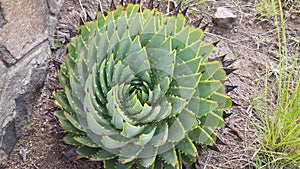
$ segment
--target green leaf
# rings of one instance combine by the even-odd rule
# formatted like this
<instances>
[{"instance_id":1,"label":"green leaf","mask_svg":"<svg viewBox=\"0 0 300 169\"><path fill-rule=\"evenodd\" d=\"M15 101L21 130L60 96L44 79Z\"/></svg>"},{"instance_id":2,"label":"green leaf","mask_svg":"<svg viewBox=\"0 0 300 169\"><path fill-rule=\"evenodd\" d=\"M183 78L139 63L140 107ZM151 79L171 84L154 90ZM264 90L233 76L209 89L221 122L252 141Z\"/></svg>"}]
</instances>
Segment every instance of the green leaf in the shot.
<instances>
[{"instance_id":1,"label":"green leaf","mask_svg":"<svg viewBox=\"0 0 300 169\"><path fill-rule=\"evenodd\" d=\"M176 28L176 18L174 17L168 17L170 18L166 19L166 30L165 34L168 35L173 35L177 32L175 32Z\"/></svg>"},{"instance_id":2,"label":"green leaf","mask_svg":"<svg viewBox=\"0 0 300 169\"><path fill-rule=\"evenodd\" d=\"M155 35L156 30L155 19L158 18L152 15L147 19L149 20L145 20L148 22L143 25L145 25L144 28L141 33L140 38L140 39L142 46L146 46L146 45L151 38Z\"/></svg>"},{"instance_id":3,"label":"green leaf","mask_svg":"<svg viewBox=\"0 0 300 169\"><path fill-rule=\"evenodd\" d=\"M208 132L199 126L193 130L188 134L191 140L192 140L199 144L208 145L212 145L214 141L214 139L212 138L210 134L211 132L208 133Z\"/></svg>"},{"instance_id":4,"label":"green leaf","mask_svg":"<svg viewBox=\"0 0 300 169\"><path fill-rule=\"evenodd\" d=\"M212 44L206 44L201 46L199 52L198 50L198 55L202 56L205 60L206 60L209 55L211 55L212 52L214 47Z\"/></svg>"},{"instance_id":5,"label":"green leaf","mask_svg":"<svg viewBox=\"0 0 300 169\"><path fill-rule=\"evenodd\" d=\"M118 169L116 167L118 163L117 159L115 157L114 159L106 160L104 162L104 168L107 169Z\"/></svg>"},{"instance_id":6,"label":"green leaf","mask_svg":"<svg viewBox=\"0 0 300 169\"><path fill-rule=\"evenodd\" d=\"M116 31L113 31L112 36L111 35L109 43L108 48L109 53L111 51L115 54L113 55L117 55L118 43L119 45L120 39L118 35L118 31L114 30Z\"/></svg>"},{"instance_id":7,"label":"green leaf","mask_svg":"<svg viewBox=\"0 0 300 169\"><path fill-rule=\"evenodd\" d=\"M218 105L216 101L208 100L202 98L196 97L192 97L192 98L189 103L188 102L187 108L193 112L199 117L200 117L207 114L208 113L214 110L218 107Z\"/></svg>"},{"instance_id":8,"label":"green leaf","mask_svg":"<svg viewBox=\"0 0 300 169\"><path fill-rule=\"evenodd\" d=\"M165 121L164 123L157 127L155 134L151 140L150 143L156 147L162 146L167 142L168 134L168 125Z\"/></svg>"},{"instance_id":9,"label":"green leaf","mask_svg":"<svg viewBox=\"0 0 300 169\"><path fill-rule=\"evenodd\" d=\"M133 36L133 38L138 34L140 33L142 29L142 24L143 26L141 19L141 15L139 14L137 14L134 18L129 26L131 29L129 29L129 31L132 38Z\"/></svg>"},{"instance_id":10,"label":"green leaf","mask_svg":"<svg viewBox=\"0 0 300 169\"><path fill-rule=\"evenodd\" d=\"M219 103L218 108L221 109L226 109L231 107L232 106L232 102L230 98L228 96L218 93L214 93L211 97L211 99L217 101Z\"/></svg>"},{"instance_id":11,"label":"green leaf","mask_svg":"<svg viewBox=\"0 0 300 169\"><path fill-rule=\"evenodd\" d=\"M199 95L200 98L206 98L210 96L223 85L222 84L220 81L210 80L212 81L200 81L198 85Z\"/></svg>"},{"instance_id":12,"label":"green leaf","mask_svg":"<svg viewBox=\"0 0 300 169\"><path fill-rule=\"evenodd\" d=\"M177 33L183 29L185 28L186 23L186 19L184 15L180 13L175 17L177 17L176 24L176 33Z\"/></svg>"},{"instance_id":13,"label":"green leaf","mask_svg":"<svg viewBox=\"0 0 300 169\"><path fill-rule=\"evenodd\" d=\"M124 164L125 163L131 162L131 161L135 160L137 156L138 156L142 149L142 146L141 145L137 145L133 143L129 143L125 146L124 146L121 148L120 157L119 161Z\"/></svg>"},{"instance_id":14,"label":"green leaf","mask_svg":"<svg viewBox=\"0 0 300 169\"><path fill-rule=\"evenodd\" d=\"M97 155L94 155L91 159L99 161L104 161L102 160L107 161L113 159L118 155L116 154L114 154L105 150L101 149L103 150L99 150L96 154Z\"/></svg>"},{"instance_id":15,"label":"green leaf","mask_svg":"<svg viewBox=\"0 0 300 169\"><path fill-rule=\"evenodd\" d=\"M64 109L69 112L73 111L72 110L70 106L67 98L63 90L58 90L57 89L56 94L54 94L55 101L57 106L58 106Z\"/></svg>"},{"instance_id":16,"label":"green leaf","mask_svg":"<svg viewBox=\"0 0 300 169\"><path fill-rule=\"evenodd\" d=\"M125 58L128 54L128 50L132 43L131 36L128 29L126 29L119 43L118 48L116 59L120 59L120 60Z\"/></svg>"},{"instance_id":17,"label":"green leaf","mask_svg":"<svg viewBox=\"0 0 300 169\"><path fill-rule=\"evenodd\" d=\"M212 79L217 80L225 80L227 77L227 75L225 71L221 68L217 70L214 74L212 78Z\"/></svg>"},{"instance_id":18,"label":"green leaf","mask_svg":"<svg viewBox=\"0 0 300 169\"><path fill-rule=\"evenodd\" d=\"M82 147L78 147L76 151L80 156L84 157L88 157L96 155L101 149L97 148L94 148L86 146L80 146Z\"/></svg>"},{"instance_id":19,"label":"green leaf","mask_svg":"<svg viewBox=\"0 0 300 169\"><path fill-rule=\"evenodd\" d=\"M156 130L156 126L154 127L152 127L151 131L148 133L144 133L140 135L139 136L139 142L136 142L137 145L141 145L143 146L147 144L152 138Z\"/></svg>"},{"instance_id":20,"label":"green leaf","mask_svg":"<svg viewBox=\"0 0 300 169\"><path fill-rule=\"evenodd\" d=\"M120 18L119 18L117 23L116 24L116 31L118 32L118 36L122 38L127 30L129 32L127 28L128 27L128 23L127 22L126 17L122 17Z\"/></svg>"},{"instance_id":21,"label":"green leaf","mask_svg":"<svg viewBox=\"0 0 300 169\"><path fill-rule=\"evenodd\" d=\"M162 44L162 43L165 39L166 37L165 32L166 26L162 26L160 30L151 38L153 39L150 39L146 46L147 46L148 50L149 49L153 48L152 49L160 48L160 44Z\"/></svg>"},{"instance_id":22,"label":"green leaf","mask_svg":"<svg viewBox=\"0 0 300 169\"><path fill-rule=\"evenodd\" d=\"M149 168L147 167L153 166L154 163L157 156L157 150L158 148L153 146L152 144L149 144L145 145L143 149L140 153L138 157L139 158L141 158L141 163L144 167Z\"/></svg>"},{"instance_id":23,"label":"green leaf","mask_svg":"<svg viewBox=\"0 0 300 169\"><path fill-rule=\"evenodd\" d=\"M67 120L75 127L79 130L85 132L87 131L81 126L81 125L76 116L74 116L74 115L67 112L64 112L64 114Z\"/></svg>"},{"instance_id":24,"label":"green leaf","mask_svg":"<svg viewBox=\"0 0 300 169\"><path fill-rule=\"evenodd\" d=\"M112 135L117 133L117 131L108 129L103 126L99 125L99 124L90 112L85 113L87 114L87 123L90 130L94 133L100 135ZM108 127L107 125L106 127Z\"/></svg>"},{"instance_id":25,"label":"green leaf","mask_svg":"<svg viewBox=\"0 0 300 169\"><path fill-rule=\"evenodd\" d=\"M129 54L128 55L124 60L124 63L129 66L134 73L134 74L138 74L145 71L150 70L150 65L147 54L146 50L144 48L140 50L140 51Z\"/></svg>"},{"instance_id":26,"label":"green leaf","mask_svg":"<svg viewBox=\"0 0 300 169\"><path fill-rule=\"evenodd\" d=\"M179 86L185 87L194 88L198 85L201 75L200 73L196 74L193 74L178 76L175 78L174 79Z\"/></svg>"},{"instance_id":27,"label":"green leaf","mask_svg":"<svg viewBox=\"0 0 300 169\"><path fill-rule=\"evenodd\" d=\"M80 142L79 142L75 140L73 135L67 134L69 135L64 136L63 139L67 144L78 146L81 145Z\"/></svg>"},{"instance_id":28,"label":"green leaf","mask_svg":"<svg viewBox=\"0 0 300 169\"><path fill-rule=\"evenodd\" d=\"M183 126L177 117L173 124L171 124L169 129L168 138L167 140L170 142L177 142L183 139L186 133L186 132Z\"/></svg>"},{"instance_id":29,"label":"green leaf","mask_svg":"<svg viewBox=\"0 0 300 169\"><path fill-rule=\"evenodd\" d=\"M106 73L105 65L107 61L106 62L106 58L102 63L100 67L100 73L99 71L100 80L99 78L101 87L103 93L105 94L107 93L109 89L108 88Z\"/></svg>"},{"instance_id":30,"label":"green leaf","mask_svg":"<svg viewBox=\"0 0 300 169\"><path fill-rule=\"evenodd\" d=\"M178 161L177 156L175 149L176 148L173 148L169 150L168 151L161 154L160 155L165 162L170 165L174 167L177 165L178 165Z\"/></svg>"},{"instance_id":31,"label":"green leaf","mask_svg":"<svg viewBox=\"0 0 300 169\"><path fill-rule=\"evenodd\" d=\"M64 111L62 110L58 110L54 112L56 113L54 115L59 119L63 120L67 120L67 119L64 114Z\"/></svg>"},{"instance_id":32,"label":"green leaf","mask_svg":"<svg viewBox=\"0 0 300 169\"><path fill-rule=\"evenodd\" d=\"M191 32L191 29L188 37L188 45L189 45L201 39L204 33L203 32L201 29L193 29ZM200 56L203 56L203 53L206 51L202 49L203 50L199 50L201 51Z\"/></svg>"},{"instance_id":33,"label":"green leaf","mask_svg":"<svg viewBox=\"0 0 300 169\"><path fill-rule=\"evenodd\" d=\"M184 139L179 142L176 146L176 148L185 154L188 155L195 157L196 157L197 151L197 149L190 138L189 137L185 137Z\"/></svg>"},{"instance_id":34,"label":"green leaf","mask_svg":"<svg viewBox=\"0 0 300 169\"><path fill-rule=\"evenodd\" d=\"M197 119L195 115L196 114L187 109L184 109L183 112L182 110L178 116L178 118L184 128L185 131L189 131L193 129L197 124Z\"/></svg>"},{"instance_id":35,"label":"green leaf","mask_svg":"<svg viewBox=\"0 0 300 169\"><path fill-rule=\"evenodd\" d=\"M205 116L201 118L201 124L202 126L211 127L224 127L225 125L225 123L222 117L214 113L215 112L211 112L209 113Z\"/></svg>"},{"instance_id":36,"label":"green leaf","mask_svg":"<svg viewBox=\"0 0 300 169\"><path fill-rule=\"evenodd\" d=\"M81 27L80 25L80 29L79 27L82 37L82 38L84 42L87 42L89 38L91 35L91 31L87 25L82 25Z\"/></svg>"},{"instance_id":37,"label":"green leaf","mask_svg":"<svg viewBox=\"0 0 300 169\"><path fill-rule=\"evenodd\" d=\"M123 17L124 16L123 7L124 6L119 5L121 6L117 6L117 7L113 14L114 14L114 18L115 20L119 18L120 16Z\"/></svg>"},{"instance_id":38,"label":"green leaf","mask_svg":"<svg viewBox=\"0 0 300 169\"><path fill-rule=\"evenodd\" d=\"M112 149L121 148L128 144L128 142L126 141L122 141L115 138L111 137L107 135L103 135L102 138L102 142L105 147L109 149Z\"/></svg>"},{"instance_id":39,"label":"green leaf","mask_svg":"<svg viewBox=\"0 0 300 169\"><path fill-rule=\"evenodd\" d=\"M76 141L77 143L81 143L83 145L94 148L98 148L100 146L95 143L94 142L93 140L86 136L77 136L73 138L75 142Z\"/></svg>"},{"instance_id":40,"label":"green leaf","mask_svg":"<svg viewBox=\"0 0 300 169\"><path fill-rule=\"evenodd\" d=\"M127 122L124 122L123 125L123 130L121 134L128 138L133 137L139 134L143 131L146 126L135 126Z\"/></svg>"},{"instance_id":41,"label":"green leaf","mask_svg":"<svg viewBox=\"0 0 300 169\"><path fill-rule=\"evenodd\" d=\"M106 22L106 18L104 14L102 13L98 13L97 16L97 21L99 30L100 29L104 26Z\"/></svg>"},{"instance_id":42,"label":"green leaf","mask_svg":"<svg viewBox=\"0 0 300 169\"><path fill-rule=\"evenodd\" d=\"M217 62L213 62L203 63L205 64L201 65L200 70L200 72L203 72L203 76L202 76L201 80L213 80L213 75L221 68L221 64L220 63L216 61Z\"/></svg>"},{"instance_id":43,"label":"green leaf","mask_svg":"<svg viewBox=\"0 0 300 169\"><path fill-rule=\"evenodd\" d=\"M138 13L137 12L140 10L140 6L138 5L128 4L126 8L127 14L127 18L131 18L131 15L135 16L133 15Z\"/></svg>"},{"instance_id":44,"label":"green leaf","mask_svg":"<svg viewBox=\"0 0 300 169\"><path fill-rule=\"evenodd\" d=\"M177 48L181 49L184 48L187 42L189 34L189 27L184 27L186 28L182 28L184 29L180 31L182 32L178 32L174 37L173 39L172 37L172 49Z\"/></svg>"},{"instance_id":45,"label":"green leaf","mask_svg":"<svg viewBox=\"0 0 300 169\"><path fill-rule=\"evenodd\" d=\"M143 158L141 160L141 164L142 162L143 167L148 168L154 165L152 164L155 162L156 156L151 156L153 157Z\"/></svg>"},{"instance_id":46,"label":"green leaf","mask_svg":"<svg viewBox=\"0 0 300 169\"><path fill-rule=\"evenodd\" d=\"M107 56L107 52L109 41L108 36L106 31L100 34L99 33L98 31L96 34L98 38L99 36L100 40L98 41L100 41L98 45L98 50L97 61L97 65L101 65L103 63Z\"/></svg>"},{"instance_id":47,"label":"green leaf","mask_svg":"<svg viewBox=\"0 0 300 169\"><path fill-rule=\"evenodd\" d=\"M184 62L188 62L188 61L193 59L197 56L195 52L188 47L187 47L183 49L178 51L177 54L178 60L177 58L177 63L179 63L179 64Z\"/></svg>"},{"instance_id":48,"label":"green leaf","mask_svg":"<svg viewBox=\"0 0 300 169\"><path fill-rule=\"evenodd\" d=\"M105 30L106 28L108 38L110 39L112 35L115 30L115 25L114 16L113 12L108 12L107 17L106 15L106 19Z\"/></svg>"}]
</instances>

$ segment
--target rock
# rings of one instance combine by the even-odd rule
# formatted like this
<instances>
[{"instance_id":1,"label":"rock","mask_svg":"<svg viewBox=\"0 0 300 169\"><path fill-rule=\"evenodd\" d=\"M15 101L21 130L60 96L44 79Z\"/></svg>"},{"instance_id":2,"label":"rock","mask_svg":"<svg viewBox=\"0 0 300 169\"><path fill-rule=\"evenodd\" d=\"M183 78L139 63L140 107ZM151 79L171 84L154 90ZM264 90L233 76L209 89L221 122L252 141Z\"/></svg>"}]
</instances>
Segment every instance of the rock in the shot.
<instances>
[{"instance_id":1,"label":"rock","mask_svg":"<svg viewBox=\"0 0 300 169\"><path fill-rule=\"evenodd\" d=\"M4 17L1 6L1 1L0 3L0 28L2 28L7 22L5 18Z\"/></svg>"},{"instance_id":2,"label":"rock","mask_svg":"<svg viewBox=\"0 0 300 169\"><path fill-rule=\"evenodd\" d=\"M222 7L218 7L214 15L216 16L213 19L214 26L217 27L227 29L232 29L234 25L235 21L237 17L237 16L232 13L228 8Z\"/></svg>"},{"instance_id":3,"label":"rock","mask_svg":"<svg viewBox=\"0 0 300 169\"><path fill-rule=\"evenodd\" d=\"M49 8L51 13L55 15L59 13L61 7L64 2L64 0L47 0Z\"/></svg>"},{"instance_id":4,"label":"rock","mask_svg":"<svg viewBox=\"0 0 300 169\"><path fill-rule=\"evenodd\" d=\"M56 17L54 16L49 16L49 31L50 29L49 33L49 37L48 37L50 41L51 45L49 46L53 47L54 45L54 36L56 29L56 28L58 21Z\"/></svg>"},{"instance_id":5,"label":"rock","mask_svg":"<svg viewBox=\"0 0 300 169\"><path fill-rule=\"evenodd\" d=\"M24 126L28 123L30 114L35 100L39 95L39 91L43 86L48 68L48 62L51 55L50 44L50 34L53 34L55 27L55 16L50 14L50 7L52 12L56 12L60 9L55 5L64 1L52 0L42 0L38 1L32 0L20 0L16 1L6 0L1 0L0 7L0 168L5 165L5 160L13 148L19 137L22 136Z\"/></svg>"},{"instance_id":6,"label":"rock","mask_svg":"<svg viewBox=\"0 0 300 169\"><path fill-rule=\"evenodd\" d=\"M17 60L14 57L5 46L0 43L0 60L2 60L3 64L4 64L9 67L10 66L14 64Z\"/></svg>"},{"instance_id":7,"label":"rock","mask_svg":"<svg viewBox=\"0 0 300 169\"><path fill-rule=\"evenodd\" d=\"M1 43L17 61L27 54L31 49L47 39L48 35L47 29L48 25L48 12L46 0L33 1L33 0L28 1L22 0L15 1L7 0L1 0L1 6L3 10L3 14L7 22L0 31L0 41Z\"/></svg>"}]
</instances>

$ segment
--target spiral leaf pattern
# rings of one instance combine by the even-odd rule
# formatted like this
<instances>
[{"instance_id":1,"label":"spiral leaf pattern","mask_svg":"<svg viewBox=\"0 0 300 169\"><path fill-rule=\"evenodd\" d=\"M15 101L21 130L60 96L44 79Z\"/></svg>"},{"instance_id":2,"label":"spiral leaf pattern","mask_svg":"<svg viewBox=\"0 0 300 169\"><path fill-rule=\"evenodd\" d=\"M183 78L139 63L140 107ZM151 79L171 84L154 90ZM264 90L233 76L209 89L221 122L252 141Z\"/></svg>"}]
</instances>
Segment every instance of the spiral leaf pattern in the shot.
<instances>
[{"instance_id":1,"label":"spiral leaf pattern","mask_svg":"<svg viewBox=\"0 0 300 169\"><path fill-rule=\"evenodd\" d=\"M64 89L55 91L56 104L62 109L55 113L63 128L71 133L63 138L68 143L78 146L77 152L80 156L104 161L106 168L130 168L135 165L141 168L180 168L181 160L190 163L195 162L197 150L195 145L213 145L216 135L212 129L225 126L222 117L223 110L231 106L231 100L225 95L225 91L221 81L227 77L219 62L208 62L208 57L213 49L213 44L202 44L203 30L185 25L186 21L184 16L180 14L176 16L165 16L155 9L141 11L140 6L129 4L126 8L121 6L105 15L99 12L95 21L89 22L79 28L79 36L72 38L67 47L67 54L59 72L59 80Z\"/></svg>"}]
</instances>

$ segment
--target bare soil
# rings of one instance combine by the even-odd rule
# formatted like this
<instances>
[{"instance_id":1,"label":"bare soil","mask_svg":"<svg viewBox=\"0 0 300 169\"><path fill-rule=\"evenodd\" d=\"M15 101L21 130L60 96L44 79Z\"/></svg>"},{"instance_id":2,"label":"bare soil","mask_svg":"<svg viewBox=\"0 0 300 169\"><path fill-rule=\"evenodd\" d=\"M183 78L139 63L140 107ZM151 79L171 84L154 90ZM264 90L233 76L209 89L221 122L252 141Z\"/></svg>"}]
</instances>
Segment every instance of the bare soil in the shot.
<instances>
[{"instance_id":1,"label":"bare soil","mask_svg":"<svg viewBox=\"0 0 300 169\"><path fill-rule=\"evenodd\" d=\"M231 128L218 129L219 137L228 145L219 145L220 153L208 148L200 150L197 168L256 168L253 156L254 151L253 148L258 146L258 137L252 124L253 121L259 121L251 103L253 99L261 90L261 84L258 83L263 75L266 65L274 67L274 76L275 78L278 63L278 59L276 53L278 49L276 37L277 37L275 23L273 19L259 19L256 15L254 7L254 0L224 0L220 1L210 2L195 6L197 11L201 11L202 15L196 14L192 9L189 13L189 17L193 20L204 17L204 24L209 23L205 36L205 42L211 42L220 41L215 50L213 57L220 56L227 53L225 60L237 59L233 67L239 69L231 74L225 84L239 86L229 94L233 101L241 105L235 106L226 112L233 114L225 120ZM49 74L44 88L41 92L41 97L37 100L32 113L30 116L30 121L26 127L24 136L20 138L9 158L6 168L11 169L66 169L70 168L85 169L95 169L100 168L101 163L75 158L70 150L71 147L63 143L62 138L64 132L59 129L57 121L53 115L55 108L52 97L52 93L55 88L59 87L56 76L57 70L55 67L55 62L52 62L49 69ZM59 15L59 23L57 27L57 33L55 38L64 42L64 36L69 37L68 31L76 32L79 16L83 16L84 13L77 0L66 0ZM230 9L237 17L237 18L232 28L222 29L214 25L211 18L218 7L225 7ZM286 27L289 47L293 52L295 43L293 38L300 39L299 14L292 13L285 9ZM97 1L89 0L82 0L82 6L92 17L97 9ZM63 54L63 50L53 50L53 57L57 60L62 60ZM163 3L160 7L164 12L167 8L167 3ZM108 9L108 3L106 1L102 3L104 9Z\"/></svg>"}]
</instances>

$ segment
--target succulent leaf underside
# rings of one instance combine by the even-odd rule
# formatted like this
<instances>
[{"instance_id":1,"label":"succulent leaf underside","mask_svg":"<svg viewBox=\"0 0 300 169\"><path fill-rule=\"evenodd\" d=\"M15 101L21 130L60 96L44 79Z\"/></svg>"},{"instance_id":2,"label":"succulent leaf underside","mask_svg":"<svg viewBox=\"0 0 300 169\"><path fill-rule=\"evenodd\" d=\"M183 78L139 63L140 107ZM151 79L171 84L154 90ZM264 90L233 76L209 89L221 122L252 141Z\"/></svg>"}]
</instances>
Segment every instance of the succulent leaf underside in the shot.
<instances>
[{"instance_id":1,"label":"succulent leaf underside","mask_svg":"<svg viewBox=\"0 0 300 169\"><path fill-rule=\"evenodd\" d=\"M185 17L181 14L166 17L160 12L155 9L141 11L139 5L128 4L127 8L120 6L106 15L98 12L96 21L87 22L79 28L80 35L72 38L67 46L67 55L59 73L59 80L64 89L56 91L55 95L56 103L62 109L55 113L63 128L71 133L63 138L68 143L78 146L77 153L81 156L96 160L103 160L107 169L136 167L142 168L180 168L181 159L190 164L196 161L196 144L212 146L217 138L213 130L218 127L224 127L222 116L224 109L231 107L232 102L225 94L225 89L221 82L226 79L226 72L222 69L222 65L218 61L209 62L208 57L213 49L213 44L202 44L203 30L185 25Z\"/></svg>"}]
</instances>

